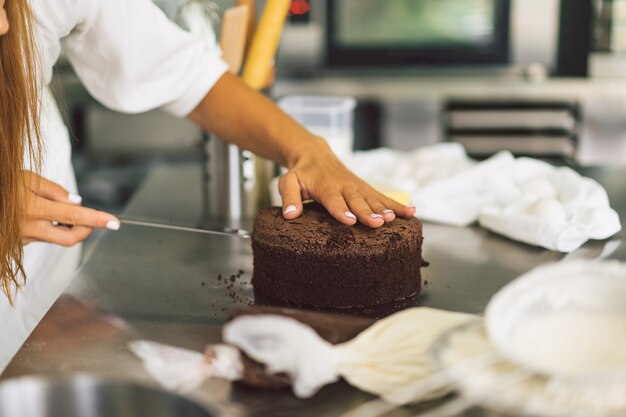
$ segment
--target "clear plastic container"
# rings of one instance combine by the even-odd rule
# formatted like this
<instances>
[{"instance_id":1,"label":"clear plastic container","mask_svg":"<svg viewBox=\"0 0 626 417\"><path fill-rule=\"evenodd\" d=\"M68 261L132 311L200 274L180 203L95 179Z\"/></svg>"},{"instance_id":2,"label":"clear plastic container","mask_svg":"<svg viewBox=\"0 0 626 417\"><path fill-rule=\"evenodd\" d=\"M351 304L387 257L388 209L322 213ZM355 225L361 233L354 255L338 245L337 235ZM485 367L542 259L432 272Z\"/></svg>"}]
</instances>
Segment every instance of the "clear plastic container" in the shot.
<instances>
[{"instance_id":1,"label":"clear plastic container","mask_svg":"<svg viewBox=\"0 0 626 417\"><path fill-rule=\"evenodd\" d=\"M354 141L354 109L356 105L356 100L350 97L330 96L288 96L279 100L278 104L284 111L313 133L324 138L328 143L330 147L341 160L352 153Z\"/></svg>"}]
</instances>

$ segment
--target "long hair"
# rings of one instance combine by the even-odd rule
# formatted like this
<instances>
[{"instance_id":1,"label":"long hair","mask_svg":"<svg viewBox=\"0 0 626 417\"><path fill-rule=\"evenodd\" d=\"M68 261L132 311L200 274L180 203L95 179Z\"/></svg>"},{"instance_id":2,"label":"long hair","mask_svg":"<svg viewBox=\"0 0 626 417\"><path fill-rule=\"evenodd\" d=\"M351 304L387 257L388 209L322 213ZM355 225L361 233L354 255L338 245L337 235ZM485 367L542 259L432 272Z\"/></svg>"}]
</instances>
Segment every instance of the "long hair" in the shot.
<instances>
[{"instance_id":1,"label":"long hair","mask_svg":"<svg viewBox=\"0 0 626 417\"><path fill-rule=\"evenodd\" d=\"M0 36L0 288L12 303L12 294L25 280L23 261L23 245L20 231L23 213L25 182L24 170L25 162L30 162L32 167L39 167L39 157L38 152L40 148L39 115L40 105L38 60L34 35L32 11L28 0L9 0L4 4L10 28L7 34Z\"/></svg>"}]
</instances>

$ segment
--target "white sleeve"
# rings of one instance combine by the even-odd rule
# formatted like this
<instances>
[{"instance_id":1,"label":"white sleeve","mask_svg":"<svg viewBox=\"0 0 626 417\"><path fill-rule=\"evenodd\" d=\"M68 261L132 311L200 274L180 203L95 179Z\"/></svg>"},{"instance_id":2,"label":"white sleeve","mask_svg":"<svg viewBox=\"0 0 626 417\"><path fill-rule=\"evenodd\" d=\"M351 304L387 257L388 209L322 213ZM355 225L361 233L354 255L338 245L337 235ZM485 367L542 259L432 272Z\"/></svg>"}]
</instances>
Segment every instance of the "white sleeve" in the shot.
<instances>
[{"instance_id":1,"label":"white sleeve","mask_svg":"<svg viewBox=\"0 0 626 417\"><path fill-rule=\"evenodd\" d=\"M65 52L81 80L89 92L104 105L118 111L130 113L142 112L161 107L177 116L184 116L192 111L228 68L221 58L219 50L210 50L200 39L181 29L167 18L150 0L61 0L73 6L71 12L75 26L62 41Z\"/></svg>"}]
</instances>

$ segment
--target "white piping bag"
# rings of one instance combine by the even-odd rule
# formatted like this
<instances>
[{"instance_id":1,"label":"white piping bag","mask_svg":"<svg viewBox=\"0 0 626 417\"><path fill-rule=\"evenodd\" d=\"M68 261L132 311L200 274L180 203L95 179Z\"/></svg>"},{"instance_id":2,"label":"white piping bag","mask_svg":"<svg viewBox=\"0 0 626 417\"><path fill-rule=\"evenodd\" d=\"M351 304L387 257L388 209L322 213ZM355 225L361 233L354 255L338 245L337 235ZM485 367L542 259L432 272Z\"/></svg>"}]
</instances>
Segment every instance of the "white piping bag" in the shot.
<instances>
[{"instance_id":1,"label":"white piping bag","mask_svg":"<svg viewBox=\"0 0 626 417\"><path fill-rule=\"evenodd\" d=\"M276 315L246 316L239 317L226 325L223 334L224 342L237 346L251 358L266 365L268 373L286 373L291 377L294 392L297 396L305 398L313 395L323 386L343 378L352 385L364 391L381 396L391 402L410 402L407 398L387 397L412 382L429 376L437 371L430 354L430 348L436 339L446 331L462 323L476 318L472 315L422 307L408 309L390 316L375 323L350 341L337 345L332 345L324 340L312 329L291 318ZM439 397L449 390L439 390L425 395L420 400Z\"/></svg>"},{"instance_id":2,"label":"white piping bag","mask_svg":"<svg viewBox=\"0 0 626 417\"><path fill-rule=\"evenodd\" d=\"M321 388L342 378L352 385L364 391L381 396L387 401L401 403L434 398L446 394L448 389L440 389L414 399L392 395L410 383L427 377L439 371L431 358L430 349L435 340L446 331L465 322L475 319L473 315L421 307L408 309L392 315L373 324L354 338L342 344L334 345L324 340L310 327L292 318L275 314L243 315L226 324L223 330L223 340L226 345L209 346L205 355L194 352L193 359L181 365L173 363L175 358L162 358L158 361L151 357L156 349L146 349L152 342L132 342L131 349L143 359L148 371L160 382L193 389L192 381L198 387L205 378L216 377L232 380L242 379L244 362L238 352L242 351L250 358L264 365L268 374L284 373L291 379L294 394L301 398L311 397ZM176 369L164 371L163 367Z\"/></svg>"}]
</instances>

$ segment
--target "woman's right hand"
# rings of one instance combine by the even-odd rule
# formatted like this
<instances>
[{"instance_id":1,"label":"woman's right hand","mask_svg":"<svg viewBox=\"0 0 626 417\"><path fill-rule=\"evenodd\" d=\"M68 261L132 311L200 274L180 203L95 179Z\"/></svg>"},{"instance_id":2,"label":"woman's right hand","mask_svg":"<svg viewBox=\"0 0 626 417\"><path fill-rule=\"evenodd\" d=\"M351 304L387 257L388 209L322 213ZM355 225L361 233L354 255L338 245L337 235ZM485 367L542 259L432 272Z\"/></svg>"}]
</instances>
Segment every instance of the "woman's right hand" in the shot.
<instances>
[{"instance_id":1,"label":"woman's right hand","mask_svg":"<svg viewBox=\"0 0 626 417\"><path fill-rule=\"evenodd\" d=\"M82 200L80 196L68 193L63 187L32 172L25 172L26 178L26 186L24 199L25 209L21 225L22 241L24 245L34 242L46 242L68 247L76 244L86 239L95 228L105 228L111 230L118 230L121 222L114 215L80 206Z\"/></svg>"}]
</instances>

